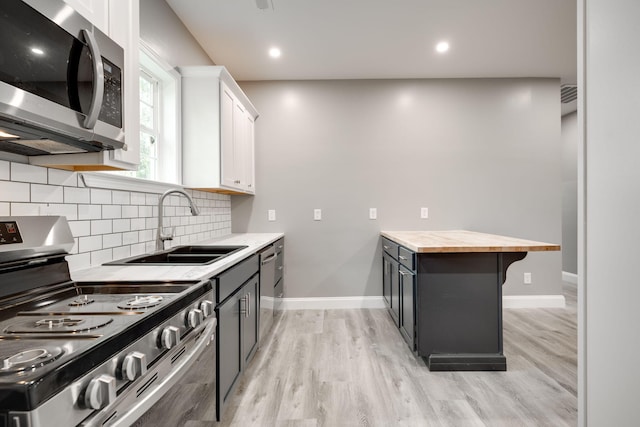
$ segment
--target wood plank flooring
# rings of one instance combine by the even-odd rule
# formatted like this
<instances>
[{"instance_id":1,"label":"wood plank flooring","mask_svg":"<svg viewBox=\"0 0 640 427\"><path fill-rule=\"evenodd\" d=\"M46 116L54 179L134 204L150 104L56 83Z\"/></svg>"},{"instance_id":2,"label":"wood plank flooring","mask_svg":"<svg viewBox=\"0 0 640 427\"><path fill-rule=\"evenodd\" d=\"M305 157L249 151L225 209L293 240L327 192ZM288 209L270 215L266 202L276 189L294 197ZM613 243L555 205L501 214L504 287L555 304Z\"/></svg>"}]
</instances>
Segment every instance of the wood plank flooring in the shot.
<instances>
[{"instance_id":1,"label":"wood plank flooring","mask_svg":"<svg viewBox=\"0 0 640 427\"><path fill-rule=\"evenodd\" d=\"M423 361L411 353L385 310L322 310L288 311L276 323L268 340L258 352L237 388L221 423L215 423L215 404L210 385L215 368L203 360L184 382L156 405L159 409L146 414L136 425L204 427L217 426L266 426L289 427L342 426L554 426L573 426L577 425L576 328L576 285L565 284L566 309L504 309L504 349L508 365L508 372L429 372Z\"/></svg>"}]
</instances>

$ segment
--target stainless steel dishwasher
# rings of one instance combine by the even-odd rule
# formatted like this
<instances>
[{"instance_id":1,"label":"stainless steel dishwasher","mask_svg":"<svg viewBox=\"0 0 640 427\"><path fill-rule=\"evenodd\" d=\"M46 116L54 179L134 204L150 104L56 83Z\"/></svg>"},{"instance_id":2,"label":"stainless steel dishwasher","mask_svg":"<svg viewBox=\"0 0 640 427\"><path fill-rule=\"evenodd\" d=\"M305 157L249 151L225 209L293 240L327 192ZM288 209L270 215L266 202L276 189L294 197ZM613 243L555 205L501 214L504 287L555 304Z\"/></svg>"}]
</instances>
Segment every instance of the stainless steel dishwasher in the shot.
<instances>
[{"instance_id":1,"label":"stainless steel dishwasher","mask_svg":"<svg viewBox=\"0 0 640 427\"><path fill-rule=\"evenodd\" d=\"M277 256L274 245L269 245L260 252L260 297L259 342L261 343L273 325L274 307L274 290L276 269L275 262Z\"/></svg>"}]
</instances>

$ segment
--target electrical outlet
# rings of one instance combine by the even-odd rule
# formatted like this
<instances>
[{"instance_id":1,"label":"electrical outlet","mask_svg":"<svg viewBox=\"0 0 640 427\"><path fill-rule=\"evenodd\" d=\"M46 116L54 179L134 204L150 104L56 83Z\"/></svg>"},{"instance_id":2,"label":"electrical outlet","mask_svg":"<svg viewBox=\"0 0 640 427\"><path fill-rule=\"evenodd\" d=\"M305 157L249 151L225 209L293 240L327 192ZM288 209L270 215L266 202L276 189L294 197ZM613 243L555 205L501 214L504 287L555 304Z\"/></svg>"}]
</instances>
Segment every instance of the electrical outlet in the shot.
<instances>
[{"instance_id":1,"label":"electrical outlet","mask_svg":"<svg viewBox=\"0 0 640 427\"><path fill-rule=\"evenodd\" d=\"M313 216L315 221L320 221L322 218L322 210L320 209L314 209Z\"/></svg>"},{"instance_id":2,"label":"electrical outlet","mask_svg":"<svg viewBox=\"0 0 640 427\"><path fill-rule=\"evenodd\" d=\"M268 221L276 221L276 211L272 209L268 210Z\"/></svg>"},{"instance_id":3,"label":"electrical outlet","mask_svg":"<svg viewBox=\"0 0 640 427\"><path fill-rule=\"evenodd\" d=\"M374 220L377 219L377 209L375 208L370 208L369 211L369 218L370 220Z\"/></svg>"},{"instance_id":4,"label":"electrical outlet","mask_svg":"<svg viewBox=\"0 0 640 427\"><path fill-rule=\"evenodd\" d=\"M422 207L420 211L420 218L423 219L428 219L428 208L426 207Z\"/></svg>"},{"instance_id":5,"label":"electrical outlet","mask_svg":"<svg viewBox=\"0 0 640 427\"><path fill-rule=\"evenodd\" d=\"M532 273L528 272L525 272L524 275L524 284L532 284Z\"/></svg>"}]
</instances>

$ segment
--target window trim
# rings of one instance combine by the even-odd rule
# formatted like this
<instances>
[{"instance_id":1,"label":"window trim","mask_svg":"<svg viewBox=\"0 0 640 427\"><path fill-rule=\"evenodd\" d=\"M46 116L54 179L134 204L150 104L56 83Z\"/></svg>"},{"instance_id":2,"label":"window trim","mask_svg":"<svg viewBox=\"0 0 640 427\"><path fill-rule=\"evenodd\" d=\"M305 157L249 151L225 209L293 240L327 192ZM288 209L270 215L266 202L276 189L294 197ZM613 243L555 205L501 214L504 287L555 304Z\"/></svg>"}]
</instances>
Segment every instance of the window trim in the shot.
<instances>
[{"instance_id":1,"label":"window trim","mask_svg":"<svg viewBox=\"0 0 640 427\"><path fill-rule=\"evenodd\" d=\"M160 181L174 182L180 186L182 182L182 144L181 113L181 76L179 72L162 58L144 41L140 39L140 68L146 68L157 78L162 82L164 88L158 101L160 108L159 114L162 119L163 126L160 130L161 134L161 143L165 145L170 144L174 145L175 155L168 158L159 154L158 175ZM167 179L160 171L173 170L173 179ZM168 108L173 110L173 120L166 120ZM171 90L166 90L167 86Z\"/></svg>"}]
</instances>

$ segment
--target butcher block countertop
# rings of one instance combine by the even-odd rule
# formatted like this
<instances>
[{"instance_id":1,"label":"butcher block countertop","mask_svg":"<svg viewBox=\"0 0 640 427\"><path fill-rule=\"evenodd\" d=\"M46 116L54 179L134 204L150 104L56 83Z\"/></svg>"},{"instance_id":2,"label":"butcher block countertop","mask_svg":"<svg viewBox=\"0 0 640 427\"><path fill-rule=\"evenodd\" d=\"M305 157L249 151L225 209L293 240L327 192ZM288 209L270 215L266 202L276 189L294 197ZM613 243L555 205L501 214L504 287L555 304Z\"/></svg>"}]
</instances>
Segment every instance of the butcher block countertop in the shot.
<instances>
[{"instance_id":1,"label":"butcher block countertop","mask_svg":"<svg viewBox=\"0 0 640 427\"><path fill-rule=\"evenodd\" d=\"M518 252L541 251L560 251L560 245L510 237L463 230L446 230L444 231L381 231L381 235L417 253L445 253L468 252Z\"/></svg>"}]
</instances>

